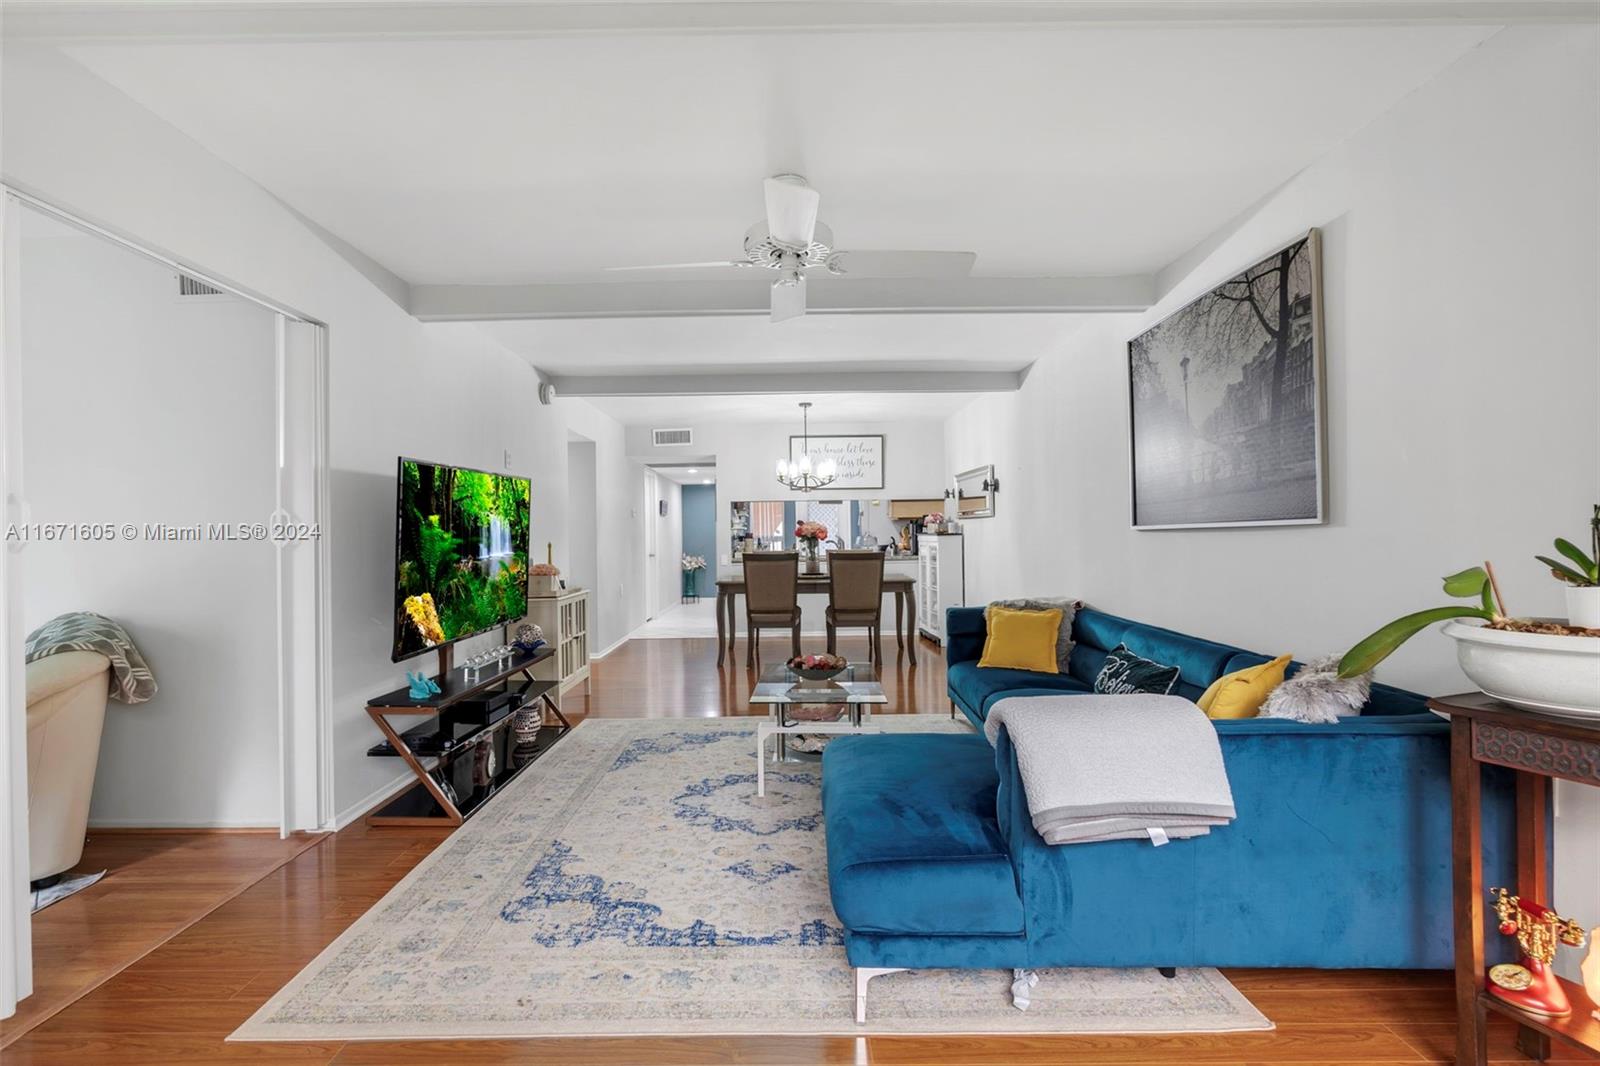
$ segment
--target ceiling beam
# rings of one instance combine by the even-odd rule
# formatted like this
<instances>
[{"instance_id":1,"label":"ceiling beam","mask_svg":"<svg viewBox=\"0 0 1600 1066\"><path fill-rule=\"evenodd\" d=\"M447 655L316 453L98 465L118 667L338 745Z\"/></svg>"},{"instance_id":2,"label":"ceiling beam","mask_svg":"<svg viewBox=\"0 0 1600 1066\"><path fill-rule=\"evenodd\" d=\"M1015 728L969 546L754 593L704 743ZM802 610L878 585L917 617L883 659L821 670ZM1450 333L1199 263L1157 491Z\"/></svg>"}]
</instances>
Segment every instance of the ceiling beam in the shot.
<instances>
[{"instance_id":1,"label":"ceiling beam","mask_svg":"<svg viewBox=\"0 0 1600 1066\"><path fill-rule=\"evenodd\" d=\"M759 280L614 282L497 286L411 285L410 312L422 321L477 321L522 319L758 315L770 312L770 283ZM845 313L1118 312L1142 311L1154 303L1154 278L1147 276L1098 276L1069 278L840 279L816 278L806 282L809 314Z\"/></svg>"},{"instance_id":2,"label":"ceiling beam","mask_svg":"<svg viewBox=\"0 0 1600 1066\"><path fill-rule=\"evenodd\" d=\"M1014 392L1021 386L1021 371L949 371L855 372L830 370L822 374L813 369L785 373L735 372L711 374L556 376L551 379L559 395L576 397L683 396L856 393L941 393Z\"/></svg>"},{"instance_id":3,"label":"ceiling beam","mask_svg":"<svg viewBox=\"0 0 1600 1066\"><path fill-rule=\"evenodd\" d=\"M588 0L539 0L511 5L500 0L263 3L169 0L7 0L5 15L7 36L61 40L364 40L665 33L741 33L963 28L1043 28L1095 24L1246 25L1511 24L1533 22L1593 22L1600 19L1592 0L942 0L936 3L899 0L681 0L671 3L640 0L599 3Z\"/></svg>"}]
</instances>

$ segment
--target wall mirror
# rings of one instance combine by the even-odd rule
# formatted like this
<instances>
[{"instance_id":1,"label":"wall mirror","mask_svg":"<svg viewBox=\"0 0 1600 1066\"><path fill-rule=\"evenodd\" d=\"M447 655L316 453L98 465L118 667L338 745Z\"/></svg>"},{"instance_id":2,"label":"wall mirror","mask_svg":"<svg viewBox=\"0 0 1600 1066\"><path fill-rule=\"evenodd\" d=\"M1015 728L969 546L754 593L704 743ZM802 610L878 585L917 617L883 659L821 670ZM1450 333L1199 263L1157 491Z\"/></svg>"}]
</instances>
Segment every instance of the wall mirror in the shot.
<instances>
[{"instance_id":1,"label":"wall mirror","mask_svg":"<svg viewBox=\"0 0 1600 1066\"><path fill-rule=\"evenodd\" d=\"M995 496L999 488L992 464L974 468L955 475L956 517L962 520L991 517L995 514Z\"/></svg>"}]
</instances>

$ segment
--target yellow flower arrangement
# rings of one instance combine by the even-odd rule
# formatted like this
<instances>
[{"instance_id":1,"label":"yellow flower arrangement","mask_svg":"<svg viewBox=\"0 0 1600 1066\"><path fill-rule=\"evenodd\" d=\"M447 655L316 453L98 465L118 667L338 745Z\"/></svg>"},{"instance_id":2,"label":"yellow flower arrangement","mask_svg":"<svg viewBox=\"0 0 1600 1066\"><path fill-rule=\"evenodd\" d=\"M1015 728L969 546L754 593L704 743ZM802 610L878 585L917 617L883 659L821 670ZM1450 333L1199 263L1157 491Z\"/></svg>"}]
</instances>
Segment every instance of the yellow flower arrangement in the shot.
<instances>
[{"instance_id":1,"label":"yellow flower arrangement","mask_svg":"<svg viewBox=\"0 0 1600 1066\"><path fill-rule=\"evenodd\" d=\"M427 646L433 646L444 642L445 638L431 594L426 592L405 598L403 606L421 634Z\"/></svg>"}]
</instances>

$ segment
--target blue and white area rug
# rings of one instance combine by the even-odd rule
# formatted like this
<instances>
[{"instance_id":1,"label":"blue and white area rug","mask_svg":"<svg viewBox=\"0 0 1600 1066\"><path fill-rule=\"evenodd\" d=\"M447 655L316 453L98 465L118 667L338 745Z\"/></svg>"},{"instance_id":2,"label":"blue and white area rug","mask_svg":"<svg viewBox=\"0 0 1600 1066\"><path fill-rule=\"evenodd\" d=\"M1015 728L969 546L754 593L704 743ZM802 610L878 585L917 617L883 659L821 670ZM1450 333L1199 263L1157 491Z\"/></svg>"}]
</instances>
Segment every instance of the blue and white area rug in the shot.
<instances>
[{"instance_id":1,"label":"blue and white area rug","mask_svg":"<svg viewBox=\"0 0 1600 1066\"><path fill-rule=\"evenodd\" d=\"M419 865L232 1035L233 1040L451 1039L558 1036L760 1034L1216 1032L1271 1029L1271 1024L1215 969L1186 970L1170 981L1151 970L1045 970L1026 1014L1010 1006L1010 971L920 971L873 979L866 1026L853 1023L853 976L829 899L817 764L786 764L768 773L766 798L755 797L754 719L588 720ZM966 730L943 716L881 716L875 720L887 731Z\"/></svg>"}]
</instances>

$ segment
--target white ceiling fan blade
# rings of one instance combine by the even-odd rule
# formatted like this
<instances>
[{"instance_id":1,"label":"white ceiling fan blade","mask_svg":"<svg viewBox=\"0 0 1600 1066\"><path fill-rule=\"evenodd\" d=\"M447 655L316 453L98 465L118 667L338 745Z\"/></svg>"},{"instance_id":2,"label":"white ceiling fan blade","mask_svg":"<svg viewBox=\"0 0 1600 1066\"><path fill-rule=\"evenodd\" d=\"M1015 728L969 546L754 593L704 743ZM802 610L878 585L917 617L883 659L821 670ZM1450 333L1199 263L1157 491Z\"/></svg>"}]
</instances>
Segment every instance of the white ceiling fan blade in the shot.
<instances>
[{"instance_id":1,"label":"white ceiling fan blade","mask_svg":"<svg viewBox=\"0 0 1600 1066\"><path fill-rule=\"evenodd\" d=\"M771 321L775 323L803 316L806 310L805 280L803 275L797 275L797 280L791 281L780 280L774 283L771 290Z\"/></svg>"},{"instance_id":2,"label":"white ceiling fan blade","mask_svg":"<svg viewBox=\"0 0 1600 1066\"><path fill-rule=\"evenodd\" d=\"M948 251L846 251L837 251L827 259L826 267L831 274L844 277L882 278L903 277L956 277L969 275L976 260L976 253Z\"/></svg>"},{"instance_id":3,"label":"white ceiling fan blade","mask_svg":"<svg viewBox=\"0 0 1600 1066\"><path fill-rule=\"evenodd\" d=\"M743 268L755 265L747 260L733 261L715 261L608 267L604 269L611 272L671 270L734 267Z\"/></svg>"},{"instance_id":4,"label":"white ceiling fan blade","mask_svg":"<svg viewBox=\"0 0 1600 1066\"><path fill-rule=\"evenodd\" d=\"M804 248L812 243L817 217L820 195L797 175L779 175L764 180L764 190L768 231L775 241L797 248Z\"/></svg>"}]
</instances>

